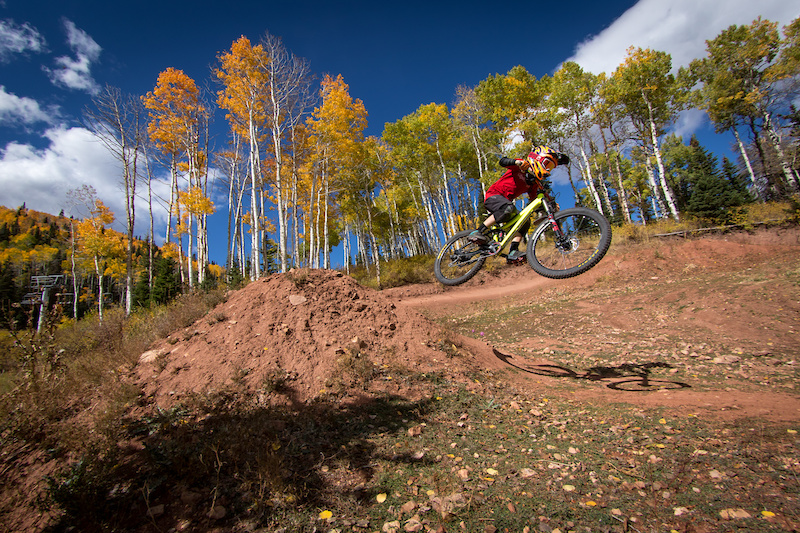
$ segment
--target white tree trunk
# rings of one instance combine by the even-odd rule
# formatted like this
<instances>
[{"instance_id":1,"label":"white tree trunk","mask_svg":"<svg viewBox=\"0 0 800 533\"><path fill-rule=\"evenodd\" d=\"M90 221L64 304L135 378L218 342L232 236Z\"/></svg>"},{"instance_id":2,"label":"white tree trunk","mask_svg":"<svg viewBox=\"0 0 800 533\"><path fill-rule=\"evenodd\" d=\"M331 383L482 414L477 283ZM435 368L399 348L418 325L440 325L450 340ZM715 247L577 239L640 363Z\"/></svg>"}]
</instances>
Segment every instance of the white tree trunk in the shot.
<instances>
[{"instance_id":1,"label":"white tree trunk","mask_svg":"<svg viewBox=\"0 0 800 533\"><path fill-rule=\"evenodd\" d=\"M660 189L655 179L654 170L649 155L646 154L645 161L645 166L649 184L652 192L654 214L656 218L662 218L666 216L666 208L663 201Z\"/></svg>"},{"instance_id":2,"label":"white tree trunk","mask_svg":"<svg viewBox=\"0 0 800 533\"><path fill-rule=\"evenodd\" d=\"M766 113L764 116L764 128L767 132L769 138L777 155L783 171L786 182L795 192L800 191L800 186L785 155L785 153L781 145L781 140L779 134L777 133L772 125L770 114Z\"/></svg>"},{"instance_id":3,"label":"white tree trunk","mask_svg":"<svg viewBox=\"0 0 800 533\"><path fill-rule=\"evenodd\" d=\"M652 107L643 90L643 98L647 105L649 114L650 139L653 152L655 156L659 175L659 182L664 195L665 200L673 217L677 222L680 219L672 193L666 180L665 170L658 143L658 138L656 125L653 116Z\"/></svg>"},{"instance_id":4,"label":"white tree trunk","mask_svg":"<svg viewBox=\"0 0 800 533\"><path fill-rule=\"evenodd\" d=\"M583 164L584 171L586 175L584 180L595 202L596 209L602 212L602 203L599 195L594 183L594 180L591 169L591 165L589 161L582 142L580 144L580 151L584 165Z\"/></svg>"},{"instance_id":5,"label":"white tree trunk","mask_svg":"<svg viewBox=\"0 0 800 533\"><path fill-rule=\"evenodd\" d=\"M735 127L732 130L736 139L739 149L748 171L751 187L759 198L761 198L761 193L757 184L755 175L749 156L738 132Z\"/></svg>"},{"instance_id":6,"label":"white tree trunk","mask_svg":"<svg viewBox=\"0 0 800 533\"><path fill-rule=\"evenodd\" d=\"M251 280L259 279L261 274L260 267L260 236L261 236L259 203L260 193L258 182L260 175L260 152L256 132L254 111L251 108L249 119L249 132L250 152L249 157L250 165L251 187L251 263L252 265L250 273Z\"/></svg>"}]
</instances>

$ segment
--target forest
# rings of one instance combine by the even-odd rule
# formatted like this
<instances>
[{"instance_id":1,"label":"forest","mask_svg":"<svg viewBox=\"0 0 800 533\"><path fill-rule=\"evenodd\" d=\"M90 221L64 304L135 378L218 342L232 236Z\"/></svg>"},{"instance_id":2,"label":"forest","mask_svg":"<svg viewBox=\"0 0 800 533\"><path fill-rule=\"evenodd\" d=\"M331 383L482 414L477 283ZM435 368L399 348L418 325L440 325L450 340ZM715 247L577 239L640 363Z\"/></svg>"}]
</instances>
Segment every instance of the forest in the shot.
<instances>
[{"instance_id":1,"label":"forest","mask_svg":"<svg viewBox=\"0 0 800 533\"><path fill-rule=\"evenodd\" d=\"M744 205L786 200L800 193L800 115L796 107L800 77L800 18L784 27L760 18L750 24L729 27L707 43L706 56L677 69L666 52L632 47L614 72L593 74L568 61L551 74L536 78L522 65L488 77L473 87L457 86L453 103L423 104L413 113L385 126L381 137L365 136L368 112L340 75L316 78L306 61L287 50L279 38L267 33L255 43L243 35L215 59L211 80L193 80L177 67L164 69L147 95L130 95L108 85L96 96L84 119L117 160L127 206L123 234L110 229L116 217L89 186L71 191L70 202L84 207L87 215L80 220L34 212L22 206L0 208L0 321L14 315L40 277L63 275L62 304L71 317L117 302L129 312L136 306L167 302L180 292L225 284L232 286L295 267L331 268L331 249L341 245L348 264L374 267L380 286L381 262L435 253L447 234L474 225L481 215L483 193L496 177L500 154L522 155L540 143L569 154L568 176L575 203L602 211L615 225L644 225L663 220L701 219L715 225L735 222ZM720 160L694 138L684 139L670 132L683 112L704 111L718 133L728 135L739 157ZM219 210L227 213L226 265L215 265L209 259L208 217ZM210 123L223 114L228 133L223 147L212 147ZM153 212L168 212L166 232L155 236ZM153 184L168 179L169 198L155 196ZM134 215L144 201L151 216L143 225Z\"/></svg>"}]
</instances>

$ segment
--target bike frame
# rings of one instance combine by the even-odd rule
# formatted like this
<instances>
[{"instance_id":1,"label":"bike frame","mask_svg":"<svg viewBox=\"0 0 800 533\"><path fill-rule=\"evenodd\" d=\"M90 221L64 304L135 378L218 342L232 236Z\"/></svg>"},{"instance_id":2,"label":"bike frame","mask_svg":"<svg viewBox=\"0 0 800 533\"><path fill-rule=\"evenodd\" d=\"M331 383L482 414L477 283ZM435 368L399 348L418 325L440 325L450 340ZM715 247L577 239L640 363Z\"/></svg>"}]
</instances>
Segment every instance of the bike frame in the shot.
<instances>
[{"instance_id":1,"label":"bike frame","mask_svg":"<svg viewBox=\"0 0 800 533\"><path fill-rule=\"evenodd\" d=\"M544 193L539 193L536 198L532 201L521 211L516 216L506 223L492 225L493 232L503 232L505 237L499 242L499 246L495 252L498 252L507 246L525 223L529 220L533 213L543 206L547 214L547 218L550 218L557 233L560 233L558 226L552 218L552 214ZM498 242L495 234L493 238L495 242Z\"/></svg>"}]
</instances>

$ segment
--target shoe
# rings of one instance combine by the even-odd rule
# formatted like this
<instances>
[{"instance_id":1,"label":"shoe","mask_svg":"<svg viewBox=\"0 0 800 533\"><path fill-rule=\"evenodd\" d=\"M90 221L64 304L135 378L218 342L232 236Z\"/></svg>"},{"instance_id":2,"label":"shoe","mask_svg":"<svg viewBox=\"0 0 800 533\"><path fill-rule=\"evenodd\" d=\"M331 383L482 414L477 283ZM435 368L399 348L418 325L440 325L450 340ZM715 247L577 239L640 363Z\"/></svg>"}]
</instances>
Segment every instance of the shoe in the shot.
<instances>
[{"instance_id":1,"label":"shoe","mask_svg":"<svg viewBox=\"0 0 800 533\"><path fill-rule=\"evenodd\" d=\"M507 258L507 264L519 264L525 261L524 253L518 250L513 250L508 253Z\"/></svg>"},{"instance_id":2,"label":"shoe","mask_svg":"<svg viewBox=\"0 0 800 533\"><path fill-rule=\"evenodd\" d=\"M487 236L480 232L480 230L475 230L469 234L467 238L471 242L481 245L487 244L489 240Z\"/></svg>"}]
</instances>

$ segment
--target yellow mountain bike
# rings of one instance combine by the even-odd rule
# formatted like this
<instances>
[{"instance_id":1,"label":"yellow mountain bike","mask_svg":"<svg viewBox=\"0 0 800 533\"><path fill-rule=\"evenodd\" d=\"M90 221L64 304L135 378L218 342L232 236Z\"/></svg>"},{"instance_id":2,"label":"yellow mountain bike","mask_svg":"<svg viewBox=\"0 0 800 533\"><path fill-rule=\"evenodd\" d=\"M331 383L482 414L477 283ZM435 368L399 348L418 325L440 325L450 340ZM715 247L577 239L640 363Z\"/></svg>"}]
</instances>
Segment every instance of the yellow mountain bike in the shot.
<instances>
[{"instance_id":1,"label":"yellow mountain bike","mask_svg":"<svg viewBox=\"0 0 800 533\"><path fill-rule=\"evenodd\" d=\"M495 256L506 257L503 251L523 225L534 216L535 229L527 244L526 259L533 270L544 277L559 279L569 278L586 272L600 261L610 246L612 233L610 224L602 214L589 208L575 207L555 212L557 203L550 196L541 193L512 219L492 227L487 244L480 245L467 239L472 230L459 231L447 241L438 254L434 266L434 272L437 280L446 285L458 285L471 279L483 266L487 258ZM546 215L539 217L536 213L543 209Z\"/></svg>"}]
</instances>

